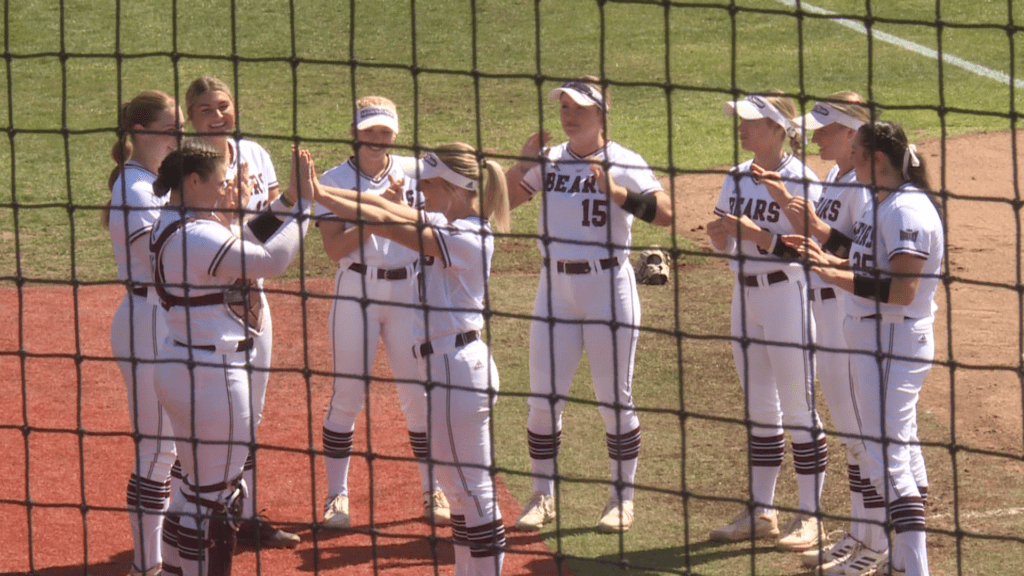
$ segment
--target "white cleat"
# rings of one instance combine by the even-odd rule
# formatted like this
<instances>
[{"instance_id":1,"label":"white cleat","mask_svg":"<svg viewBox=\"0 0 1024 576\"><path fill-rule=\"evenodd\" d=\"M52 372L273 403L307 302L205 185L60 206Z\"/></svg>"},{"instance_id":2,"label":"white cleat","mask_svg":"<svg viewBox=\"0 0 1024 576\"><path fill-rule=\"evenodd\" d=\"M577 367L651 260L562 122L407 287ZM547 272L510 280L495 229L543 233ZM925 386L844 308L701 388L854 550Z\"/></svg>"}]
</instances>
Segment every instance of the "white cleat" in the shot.
<instances>
[{"instance_id":1,"label":"white cleat","mask_svg":"<svg viewBox=\"0 0 1024 576\"><path fill-rule=\"evenodd\" d=\"M803 551L815 547L819 544L821 536L819 520L814 516L804 513L800 513L787 524L776 545L776 549L782 551Z\"/></svg>"},{"instance_id":2,"label":"white cleat","mask_svg":"<svg viewBox=\"0 0 1024 576\"><path fill-rule=\"evenodd\" d=\"M821 567L818 569L823 571L834 565L842 562L851 556L861 544L847 532L839 540L820 548L814 547L802 553L801 558L803 566L810 568Z\"/></svg>"},{"instance_id":3,"label":"white cleat","mask_svg":"<svg viewBox=\"0 0 1024 576\"><path fill-rule=\"evenodd\" d=\"M718 542L737 542L746 540L773 538L779 535L776 510L771 510L760 514L755 518L751 519L750 510L745 508L728 525L712 530L710 534L710 540Z\"/></svg>"},{"instance_id":4,"label":"white cleat","mask_svg":"<svg viewBox=\"0 0 1024 576\"><path fill-rule=\"evenodd\" d=\"M552 521L556 518L556 514L553 496L539 493L534 493L530 500L517 520L515 526L517 530L532 531L539 531L546 524Z\"/></svg>"},{"instance_id":5,"label":"white cleat","mask_svg":"<svg viewBox=\"0 0 1024 576\"><path fill-rule=\"evenodd\" d=\"M328 498L325 506L324 519L322 525L326 528L340 530L349 529L351 526L351 520L349 512L349 497L339 494Z\"/></svg>"},{"instance_id":6,"label":"white cleat","mask_svg":"<svg viewBox=\"0 0 1024 576\"><path fill-rule=\"evenodd\" d=\"M861 545L847 560L823 572L823 576L864 576L880 574L878 571L885 565L889 555L887 551L877 552Z\"/></svg>"},{"instance_id":7,"label":"white cleat","mask_svg":"<svg viewBox=\"0 0 1024 576\"><path fill-rule=\"evenodd\" d=\"M601 515L597 527L599 531L609 533L625 532L631 529L634 519L634 508L633 501L628 500L620 502L618 499L613 497L608 503Z\"/></svg>"}]
</instances>

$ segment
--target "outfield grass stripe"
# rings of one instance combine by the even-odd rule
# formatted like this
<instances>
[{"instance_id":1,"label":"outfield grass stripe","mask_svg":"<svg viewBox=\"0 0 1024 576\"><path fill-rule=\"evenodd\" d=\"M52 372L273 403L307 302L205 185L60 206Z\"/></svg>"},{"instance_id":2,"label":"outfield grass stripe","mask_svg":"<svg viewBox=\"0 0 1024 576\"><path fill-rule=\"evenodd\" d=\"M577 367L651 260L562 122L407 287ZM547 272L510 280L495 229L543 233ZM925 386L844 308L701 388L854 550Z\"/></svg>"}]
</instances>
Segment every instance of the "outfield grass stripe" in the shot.
<instances>
[{"instance_id":1,"label":"outfield grass stripe","mask_svg":"<svg viewBox=\"0 0 1024 576\"><path fill-rule=\"evenodd\" d=\"M1012 78L1005 73L982 66L948 53L942 53L942 60L947 63L984 77L1006 84L1010 84ZM938 59L939 55L938 51L919 44L873 28L871 33L872 37L933 59ZM831 21L863 34L868 34L868 29L862 22L845 18L835 18ZM827 16L837 16L837 13L802 2L800 4L801 9L807 12ZM790 7L796 7L796 0L776 0L779 2ZM1018 88L1024 88L1024 80L1018 79L1012 79L1013 85Z\"/></svg>"}]
</instances>

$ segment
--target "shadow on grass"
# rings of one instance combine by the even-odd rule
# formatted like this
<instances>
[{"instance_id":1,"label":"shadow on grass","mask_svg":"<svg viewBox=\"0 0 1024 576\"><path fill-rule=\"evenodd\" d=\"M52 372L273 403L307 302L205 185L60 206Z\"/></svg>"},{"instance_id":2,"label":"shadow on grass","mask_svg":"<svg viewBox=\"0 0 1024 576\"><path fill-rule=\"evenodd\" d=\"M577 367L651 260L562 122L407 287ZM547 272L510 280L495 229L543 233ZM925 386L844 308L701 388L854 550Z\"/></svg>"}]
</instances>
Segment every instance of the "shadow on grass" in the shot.
<instances>
[{"instance_id":1,"label":"shadow on grass","mask_svg":"<svg viewBox=\"0 0 1024 576\"><path fill-rule=\"evenodd\" d=\"M706 541L692 544L688 547L681 546L632 552L621 555L608 555L597 557L592 560L578 560L574 565L579 573L595 574L616 573L628 571L630 575L647 576L670 574L693 575L708 573L718 573L722 570L708 572L700 568L713 563L717 563L741 557L746 557L779 554L773 546L761 544L751 547L750 543L740 546ZM793 576L813 576L813 570L807 569L803 571L793 573ZM744 573L751 573L752 568Z\"/></svg>"}]
</instances>

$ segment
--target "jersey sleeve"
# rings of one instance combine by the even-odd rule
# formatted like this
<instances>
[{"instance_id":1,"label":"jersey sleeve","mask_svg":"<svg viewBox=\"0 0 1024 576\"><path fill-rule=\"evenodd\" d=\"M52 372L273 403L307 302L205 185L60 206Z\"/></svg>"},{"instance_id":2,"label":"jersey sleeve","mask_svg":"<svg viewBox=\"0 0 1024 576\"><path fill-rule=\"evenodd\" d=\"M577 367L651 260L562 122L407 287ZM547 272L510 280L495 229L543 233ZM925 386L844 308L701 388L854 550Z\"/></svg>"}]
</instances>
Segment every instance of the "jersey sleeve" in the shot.
<instances>
[{"instance_id":1,"label":"jersey sleeve","mask_svg":"<svg viewBox=\"0 0 1024 576\"><path fill-rule=\"evenodd\" d=\"M527 191L531 199L539 192L542 190L542 167L538 164L529 169L522 179L520 184L522 188Z\"/></svg>"},{"instance_id":2,"label":"jersey sleeve","mask_svg":"<svg viewBox=\"0 0 1024 576\"><path fill-rule=\"evenodd\" d=\"M885 245L888 249L888 257L892 257L899 254L910 254L922 258L926 258L930 255L932 247L932 231L928 223L928 219L918 207L897 210L896 217L891 225L886 226L882 232L885 236Z\"/></svg>"},{"instance_id":3,"label":"jersey sleeve","mask_svg":"<svg viewBox=\"0 0 1024 576\"><path fill-rule=\"evenodd\" d=\"M300 229L305 227L306 220L300 227L293 211L278 228L265 242L261 243L256 240L247 226L243 228L243 238L239 238L229 230L216 223L204 223L198 230L203 238L208 239L201 244L206 248L201 254L201 262L208 259L209 265L207 272L210 276L232 279L244 277L251 278L260 278L277 276L285 271L299 250Z\"/></svg>"},{"instance_id":4,"label":"jersey sleeve","mask_svg":"<svg viewBox=\"0 0 1024 576\"><path fill-rule=\"evenodd\" d=\"M610 167L609 174L611 178L615 183L624 187L629 191L641 194L651 193L664 189L651 168L647 164L638 154L631 153L626 156L624 165L617 164Z\"/></svg>"},{"instance_id":5,"label":"jersey sleeve","mask_svg":"<svg viewBox=\"0 0 1024 576\"><path fill-rule=\"evenodd\" d=\"M159 216L159 210L164 204L163 199L156 197L153 192L152 185L143 181L135 181L127 191L126 203L129 208L126 221L130 243L148 234L152 229L155 222ZM113 194L118 195L119 190L115 190Z\"/></svg>"},{"instance_id":6,"label":"jersey sleeve","mask_svg":"<svg viewBox=\"0 0 1024 576\"><path fill-rule=\"evenodd\" d=\"M730 205L732 199L735 195L737 180L736 173L737 169L733 168L729 172L724 181L713 212L720 217L733 212Z\"/></svg>"}]
</instances>

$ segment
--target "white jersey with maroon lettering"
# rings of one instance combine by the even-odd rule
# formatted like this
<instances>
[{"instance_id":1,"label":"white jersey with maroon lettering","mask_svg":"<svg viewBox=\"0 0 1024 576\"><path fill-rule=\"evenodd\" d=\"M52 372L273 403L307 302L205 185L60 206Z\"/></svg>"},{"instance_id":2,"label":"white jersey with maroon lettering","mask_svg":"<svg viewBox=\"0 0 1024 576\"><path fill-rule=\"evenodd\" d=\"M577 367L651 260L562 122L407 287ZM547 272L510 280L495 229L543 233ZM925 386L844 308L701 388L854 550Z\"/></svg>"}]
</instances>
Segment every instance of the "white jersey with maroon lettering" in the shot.
<instances>
[{"instance_id":1,"label":"white jersey with maroon lettering","mask_svg":"<svg viewBox=\"0 0 1024 576\"><path fill-rule=\"evenodd\" d=\"M865 317L881 312L882 316L905 317L916 319L934 319L934 313L937 308L934 299L938 284L944 250L944 234L940 218L927 193L907 183L877 204L877 215L869 204L859 216L852 236L853 240L850 257L850 264L856 274L873 278L876 271L882 280L891 278L891 258L899 254L909 254L925 260L919 286L914 299L909 305L884 303L854 295L847 299L847 312L854 317Z\"/></svg>"},{"instance_id":2,"label":"white jersey with maroon lettering","mask_svg":"<svg viewBox=\"0 0 1024 576\"><path fill-rule=\"evenodd\" d=\"M538 224L538 245L543 257L555 260L596 260L617 256L622 263L628 256L631 243L631 227L634 216L609 200L599 189L590 168L595 163L609 162L608 173L612 181L637 194L648 194L664 189L642 157L614 142L610 142L585 158L575 155L566 143L550 148L546 154L547 162L529 170L520 184L532 197L540 192L544 193Z\"/></svg>"},{"instance_id":3,"label":"white jersey with maroon lettering","mask_svg":"<svg viewBox=\"0 0 1024 576\"><path fill-rule=\"evenodd\" d=\"M403 200L408 206L419 207L421 203L419 194L415 190L415 183L414 158L389 155L387 167L383 173L376 177L367 175L358 168L355 158L350 158L345 162L324 172L320 179L321 183L332 187L353 190L363 193L381 195L390 187L390 178L404 182L405 194ZM420 257L418 253L396 242L378 235L371 235L360 249L355 250L340 260L338 265L343 269L354 263L361 263L370 266L388 269L400 268L418 262ZM315 211L317 221L338 219L331 211L317 204Z\"/></svg>"},{"instance_id":4,"label":"white jersey with maroon lettering","mask_svg":"<svg viewBox=\"0 0 1024 576\"><path fill-rule=\"evenodd\" d=\"M725 179L714 210L716 215L732 214L738 217L745 215L761 228L775 234L792 234L796 231L784 214L782 208L772 197L767 188L750 174L752 159L733 168ZM737 255L742 257L730 261L731 270L748 275L784 270L792 276L804 274L800 262L783 260L763 250L752 240L741 240L738 244ZM816 175L797 158L787 153L778 167L773 169L780 174L788 191L794 196L806 198L810 202L816 204L821 196L821 185Z\"/></svg>"}]
</instances>

